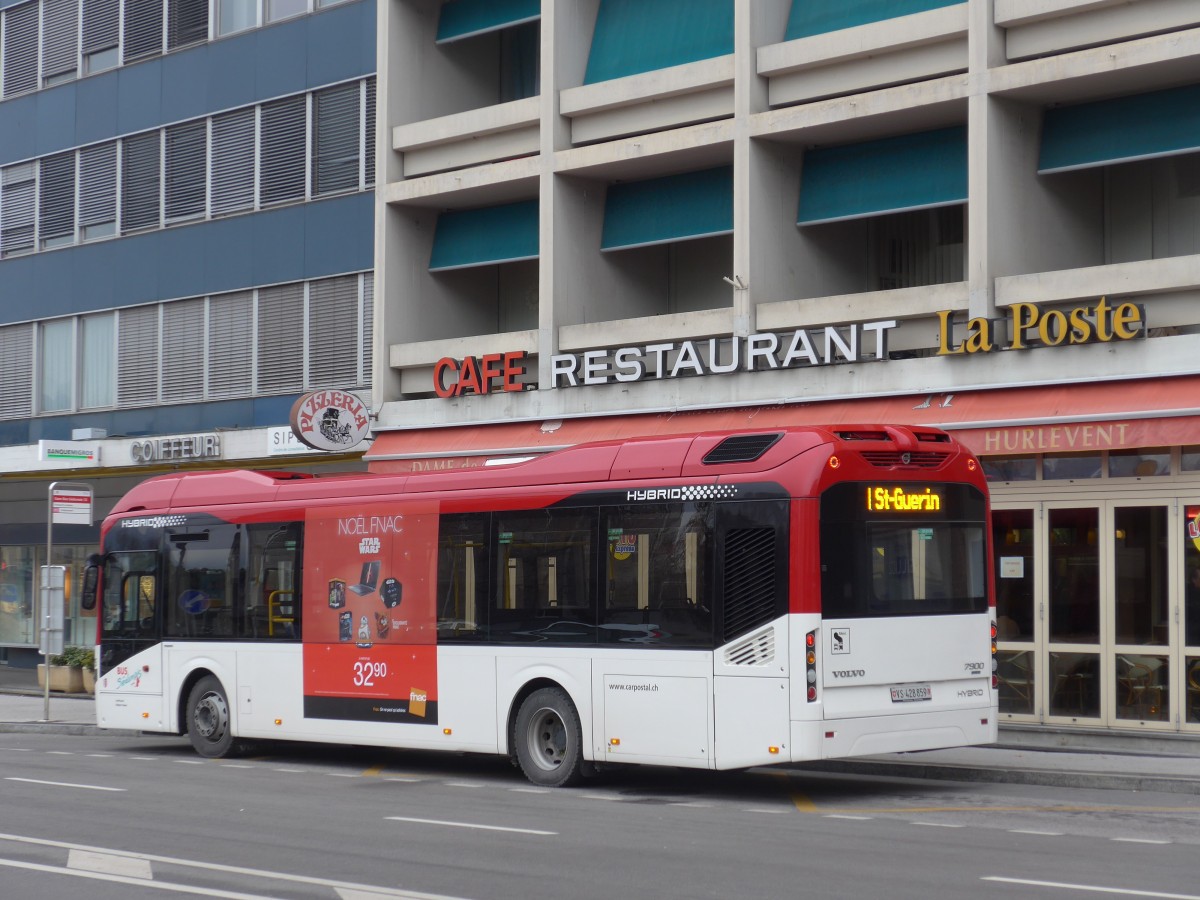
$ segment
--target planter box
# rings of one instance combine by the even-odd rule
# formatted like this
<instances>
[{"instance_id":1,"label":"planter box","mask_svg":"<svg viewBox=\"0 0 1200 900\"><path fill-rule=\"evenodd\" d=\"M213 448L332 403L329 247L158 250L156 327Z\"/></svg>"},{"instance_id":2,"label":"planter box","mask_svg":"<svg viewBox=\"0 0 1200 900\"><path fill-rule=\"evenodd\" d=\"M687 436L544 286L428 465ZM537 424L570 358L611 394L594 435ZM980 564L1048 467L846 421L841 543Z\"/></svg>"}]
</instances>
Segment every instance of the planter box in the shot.
<instances>
[{"instance_id":1,"label":"planter box","mask_svg":"<svg viewBox=\"0 0 1200 900\"><path fill-rule=\"evenodd\" d=\"M57 666L49 666L49 688L51 692L78 693L83 693L83 670L79 667ZM44 689L46 685L46 666L39 664L38 669L38 686Z\"/></svg>"}]
</instances>

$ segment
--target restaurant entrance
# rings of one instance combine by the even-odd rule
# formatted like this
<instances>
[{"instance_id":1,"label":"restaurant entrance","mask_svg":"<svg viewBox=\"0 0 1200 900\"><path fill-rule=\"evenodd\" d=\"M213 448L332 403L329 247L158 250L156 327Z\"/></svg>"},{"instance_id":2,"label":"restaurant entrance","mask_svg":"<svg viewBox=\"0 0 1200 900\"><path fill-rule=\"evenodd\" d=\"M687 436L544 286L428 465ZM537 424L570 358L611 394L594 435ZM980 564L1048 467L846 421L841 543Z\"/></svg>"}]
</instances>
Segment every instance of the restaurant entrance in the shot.
<instances>
[{"instance_id":1,"label":"restaurant entrance","mask_svg":"<svg viewBox=\"0 0 1200 900\"><path fill-rule=\"evenodd\" d=\"M1200 538L1200 524L1192 514L1200 511L1173 500L1119 499L1085 502L1062 500L1028 503L997 501L993 510L1001 714L1008 720L1161 731L1200 731L1200 621L1186 622L1200 619L1200 610L1188 602L1187 562L1200 562L1200 546L1192 546L1189 528Z\"/></svg>"}]
</instances>

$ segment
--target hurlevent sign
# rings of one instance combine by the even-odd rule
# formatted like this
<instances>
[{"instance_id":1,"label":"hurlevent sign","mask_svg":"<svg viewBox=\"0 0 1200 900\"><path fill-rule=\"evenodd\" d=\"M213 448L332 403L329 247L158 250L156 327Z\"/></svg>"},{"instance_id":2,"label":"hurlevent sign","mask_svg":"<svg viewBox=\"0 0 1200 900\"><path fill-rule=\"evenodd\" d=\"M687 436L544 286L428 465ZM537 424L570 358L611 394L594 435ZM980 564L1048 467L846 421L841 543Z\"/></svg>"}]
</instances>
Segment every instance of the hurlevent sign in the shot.
<instances>
[{"instance_id":1,"label":"hurlevent sign","mask_svg":"<svg viewBox=\"0 0 1200 900\"><path fill-rule=\"evenodd\" d=\"M370 422L369 412L363 402L355 395L344 391L331 389L310 392L298 398L291 410L290 421L293 432L299 440L313 449L327 451L346 451L360 443L368 435Z\"/></svg>"}]
</instances>

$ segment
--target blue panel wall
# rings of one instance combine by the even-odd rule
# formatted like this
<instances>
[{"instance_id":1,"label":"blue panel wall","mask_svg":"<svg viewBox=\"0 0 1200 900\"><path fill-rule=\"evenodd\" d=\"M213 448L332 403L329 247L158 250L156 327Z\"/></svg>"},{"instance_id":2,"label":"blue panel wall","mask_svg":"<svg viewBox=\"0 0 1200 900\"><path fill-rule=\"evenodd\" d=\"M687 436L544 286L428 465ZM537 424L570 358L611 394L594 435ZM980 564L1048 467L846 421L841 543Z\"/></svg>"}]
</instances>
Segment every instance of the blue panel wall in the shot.
<instances>
[{"instance_id":1,"label":"blue panel wall","mask_svg":"<svg viewBox=\"0 0 1200 900\"><path fill-rule=\"evenodd\" d=\"M88 77L25 96L0 102L0 165L167 124L375 73L375 0L361 0L302 17Z\"/></svg>"},{"instance_id":2,"label":"blue panel wall","mask_svg":"<svg viewBox=\"0 0 1200 900\"><path fill-rule=\"evenodd\" d=\"M589 84L733 53L734 0L601 0L593 35L584 81Z\"/></svg>"},{"instance_id":3,"label":"blue panel wall","mask_svg":"<svg viewBox=\"0 0 1200 900\"><path fill-rule=\"evenodd\" d=\"M784 40L792 40L903 16L960 3L964 0L793 0Z\"/></svg>"},{"instance_id":4,"label":"blue panel wall","mask_svg":"<svg viewBox=\"0 0 1200 900\"><path fill-rule=\"evenodd\" d=\"M73 429L88 427L104 428L111 437L204 432L217 428L239 428L262 427L287 424L292 406L299 394L204 403L184 404L147 408L83 413L57 417L48 417L16 421L0 421L0 446L33 444L40 440L69 440Z\"/></svg>"},{"instance_id":5,"label":"blue panel wall","mask_svg":"<svg viewBox=\"0 0 1200 900\"><path fill-rule=\"evenodd\" d=\"M0 324L37 317L49 317L207 294L373 268L373 194L369 192L190 225L0 261Z\"/></svg>"}]
</instances>

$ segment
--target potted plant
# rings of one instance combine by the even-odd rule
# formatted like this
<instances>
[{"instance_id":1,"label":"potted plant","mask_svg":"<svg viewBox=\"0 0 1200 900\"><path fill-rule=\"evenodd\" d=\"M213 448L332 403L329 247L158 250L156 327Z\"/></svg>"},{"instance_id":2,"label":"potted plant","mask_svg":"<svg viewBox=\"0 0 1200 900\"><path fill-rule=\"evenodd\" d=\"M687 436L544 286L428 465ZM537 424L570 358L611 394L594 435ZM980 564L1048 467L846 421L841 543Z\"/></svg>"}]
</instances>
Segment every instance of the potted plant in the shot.
<instances>
[{"instance_id":1,"label":"potted plant","mask_svg":"<svg viewBox=\"0 0 1200 900\"><path fill-rule=\"evenodd\" d=\"M48 677L50 691L68 693L81 693L84 689L84 668L92 669L94 662L94 650L83 647L65 647L62 653L51 655L47 665L38 665L39 686L44 688Z\"/></svg>"}]
</instances>

